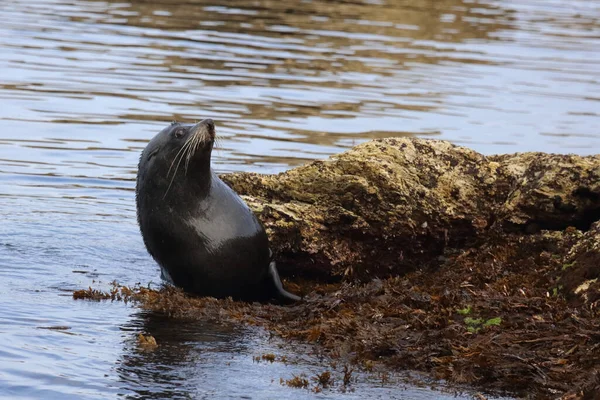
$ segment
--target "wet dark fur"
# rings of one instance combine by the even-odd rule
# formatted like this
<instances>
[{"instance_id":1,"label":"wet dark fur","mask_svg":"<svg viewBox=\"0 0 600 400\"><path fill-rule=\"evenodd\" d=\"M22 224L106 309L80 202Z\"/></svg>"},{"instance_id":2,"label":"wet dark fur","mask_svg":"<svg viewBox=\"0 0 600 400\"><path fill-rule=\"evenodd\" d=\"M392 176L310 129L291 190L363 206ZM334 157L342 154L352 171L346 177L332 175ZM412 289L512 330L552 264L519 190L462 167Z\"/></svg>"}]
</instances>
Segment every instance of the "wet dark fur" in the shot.
<instances>
[{"instance_id":1,"label":"wet dark fur","mask_svg":"<svg viewBox=\"0 0 600 400\"><path fill-rule=\"evenodd\" d=\"M236 299L265 301L274 298L284 302L295 301L300 298L284 291L271 258L267 236L261 224L240 197L219 179L210 167L210 160L215 138L214 123L207 119L195 125L185 125L174 123L157 134L148 144L141 156L138 171L136 190L138 221L146 248L161 267L164 277L190 293L221 298L230 296Z\"/></svg>"}]
</instances>

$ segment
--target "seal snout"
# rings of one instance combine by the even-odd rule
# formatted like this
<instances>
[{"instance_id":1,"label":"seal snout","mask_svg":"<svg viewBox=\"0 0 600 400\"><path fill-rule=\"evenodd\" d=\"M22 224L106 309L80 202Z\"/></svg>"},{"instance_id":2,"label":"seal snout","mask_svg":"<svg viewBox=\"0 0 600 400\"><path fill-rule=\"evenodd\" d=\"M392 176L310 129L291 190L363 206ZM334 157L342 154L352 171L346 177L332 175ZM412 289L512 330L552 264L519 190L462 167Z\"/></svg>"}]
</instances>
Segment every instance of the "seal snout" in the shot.
<instances>
[{"instance_id":1,"label":"seal snout","mask_svg":"<svg viewBox=\"0 0 600 400\"><path fill-rule=\"evenodd\" d=\"M194 136L198 135L198 136L202 142L210 141L214 141L215 137L215 125L213 119L207 118L199 122L192 127L192 132Z\"/></svg>"},{"instance_id":2,"label":"seal snout","mask_svg":"<svg viewBox=\"0 0 600 400\"><path fill-rule=\"evenodd\" d=\"M208 118L201 121L200 124L205 124L209 129L214 131L215 125L213 120L209 118Z\"/></svg>"}]
</instances>

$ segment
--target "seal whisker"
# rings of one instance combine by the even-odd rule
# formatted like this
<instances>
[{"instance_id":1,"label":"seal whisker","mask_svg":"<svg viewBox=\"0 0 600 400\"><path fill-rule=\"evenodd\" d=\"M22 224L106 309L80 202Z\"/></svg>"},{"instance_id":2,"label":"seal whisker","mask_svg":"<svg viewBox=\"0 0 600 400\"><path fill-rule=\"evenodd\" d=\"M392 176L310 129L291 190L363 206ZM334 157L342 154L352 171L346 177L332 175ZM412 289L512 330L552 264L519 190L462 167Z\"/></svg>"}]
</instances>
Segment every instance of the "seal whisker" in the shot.
<instances>
[{"instance_id":1,"label":"seal whisker","mask_svg":"<svg viewBox=\"0 0 600 400\"><path fill-rule=\"evenodd\" d=\"M188 142L186 140L186 143L182 146L173 159L170 165L169 169L167 173L167 177L169 176L172 169L173 165L182 151L183 151L185 147Z\"/></svg>"},{"instance_id":2,"label":"seal whisker","mask_svg":"<svg viewBox=\"0 0 600 400\"><path fill-rule=\"evenodd\" d=\"M195 134L190 137L190 144L186 150L185 172L186 176L188 169L189 163L192 157L195 153L197 149L197 145L198 141L196 132Z\"/></svg>"},{"instance_id":3,"label":"seal whisker","mask_svg":"<svg viewBox=\"0 0 600 400\"><path fill-rule=\"evenodd\" d=\"M201 133L196 132L194 135L194 143L193 145L194 147L189 156L191 158L199 148L205 144L210 138L207 132L203 130Z\"/></svg>"},{"instance_id":4,"label":"seal whisker","mask_svg":"<svg viewBox=\"0 0 600 400\"><path fill-rule=\"evenodd\" d=\"M169 184L163 196L163 200L165 198L169 191L171 187L178 170L182 160L186 152L185 150L191 146L191 138L190 137L184 144L174 158L167 174L168 179L171 168L174 162L179 158L179 161L178 161L172 176Z\"/></svg>"},{"instance_id":5,"label":"seal whisker","mask_svg":"<svg viewBox=\"0 0 600 400\"><path fill-rule=\"evenodd\" d=\"M190 147L187 152L186 162L185 166L186 174L187 172L188 166L191 159L198 149L203 142L204 140L204 135L202 134L198 134L198 132L194 132L194 134L191 139L192 143Z\"/></svg>"},{"instance_id":6,"label":"seal whisker","mask_svg":"<svg viewBox=\"0 0 600 400\"><path fill-rule=\"evenodd\" d=\"M173 172L173 176L171 176L171 180L163 197L163 200L167 195L168 192L169 194L169 189L171 189L171 185L172 185L180 165L181 165L181 162L186 153L186 151L191 145L189 140L183 144L183 145L179 151L175 156L175 157L171 163L172 166L175 161L177 161L177 165L176 164L175 169ZM169 176L169 172L167 172L167 179ZM179 161L176 160L179 158ZM169 171L171 170L169 167Z\"/></svg>"},{"instance_id":7,"label":"seal whisker","mask_svg":"<svg viewBox=\"0 0 600 400\"><path fill-rule=\"evenodd\" d=\"M186 141L178 153L179 157L179 160L176 167L174 174L176 174L180 164L184 157L186 157L186 166L189 161L189 151L193 146L193 136L190 136Z\"/></svg>"}]
</instances>

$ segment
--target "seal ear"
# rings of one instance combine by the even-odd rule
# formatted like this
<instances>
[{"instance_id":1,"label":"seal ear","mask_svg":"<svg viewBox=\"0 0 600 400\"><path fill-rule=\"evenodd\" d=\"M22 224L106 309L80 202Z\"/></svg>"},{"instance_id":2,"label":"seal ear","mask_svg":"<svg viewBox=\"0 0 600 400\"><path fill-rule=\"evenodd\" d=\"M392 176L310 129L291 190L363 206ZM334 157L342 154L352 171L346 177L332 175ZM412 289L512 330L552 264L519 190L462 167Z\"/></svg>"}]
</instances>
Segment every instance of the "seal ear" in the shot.
<instances>
[{"instance_id":1,"label":"seal ear","mask_svg":"<svg viewBox=\"0 0 600 400\"><path fill-rule=\"evenodd\" d=\"M157 148L150 152L150 153L147 158L147 162L148 161L152 158L159 152L160 148L161 147L157 147Z\"/></svg>"},{"instance_id":2,"label":"seal ear","mask_svg":"<svg viewBox=\"0 0 600 400\"><path fill-rule=\"evenodd\" d=\"M180 124L175 120L174 119L171 123L171 126Z\"/></svg>"}]
</instances>

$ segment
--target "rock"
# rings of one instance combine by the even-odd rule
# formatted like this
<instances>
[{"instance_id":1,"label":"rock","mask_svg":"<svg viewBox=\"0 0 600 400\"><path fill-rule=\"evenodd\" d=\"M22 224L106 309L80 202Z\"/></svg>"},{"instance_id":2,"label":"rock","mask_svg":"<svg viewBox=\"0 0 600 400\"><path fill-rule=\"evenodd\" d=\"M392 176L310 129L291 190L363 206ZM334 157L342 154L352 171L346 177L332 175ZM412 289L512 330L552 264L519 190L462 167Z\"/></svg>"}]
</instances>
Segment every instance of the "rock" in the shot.
<instances>
[{"instance_id":1,"label":"rock","mask_svg":"<svg viewBox=\"0 0 600 400\"><path fill-rule=\"evenodd\" d=\"M277 257L293 263L294 267L327 275L378 276L409 270L430 259L441 254L446 246L459 246L487 228L493 209L489 198L503 199L502 194L495 192L496 168L483 156L469 149L454 146L447 142L429 140L385 139L366 143L326 161L318 161L277 175L235 174L222 177L239 193L246 195L246 200L264 222L271 237Z\"/></svg>"},{"instance_id":2,"label":"rock","mask_svg":"<svg viewBox=\"0 0 600 400\"><path fill-rule=\"evenodd\" d=\"M560 155L540 153L522 153L518 154L493 156L489 158L500 164L503 172L503 183L508 185L508 195L501 208L500 217L507 228L511 224L517 227L523 227L530 233L542 229L561 230L571 226L587 230L593 222L600 219L600 156L583 157L574 155Z\"/></svg>"},{"instance_id":3,"label":"rock","mask_svg":"<svg viewBox=\"0 0 600 400\"><path fill-rule=\"evenodd\" d=\"M240 193L264 223L283 272L326 278L352 277L360 279L396 275L428 265L439 263L439 256L449 249L459 249L482 242L490 231L506 231L530 234L543 229L561 230L571 226L587 230L600 216L600 156L553 155L541 153L527 153L486 157L472 150L442 141L405 138L388 138L363 143L344 153L275 175L236 173L222 176L223 180Z\"/></svg>"},{"instance_id":4,"label":"rock","mask_svg":"<svg viewBox=\"0 0 600 400\"><path fill-rule=\"evenodd\" d=\"M562 275L560 281L563 290L569 298L578 300L578 302L585 304L592 304L600 300L600 222L596 222L591 227L572 247L569 252L563 260L562 271Z\"/></svg>"}]
</instances>

